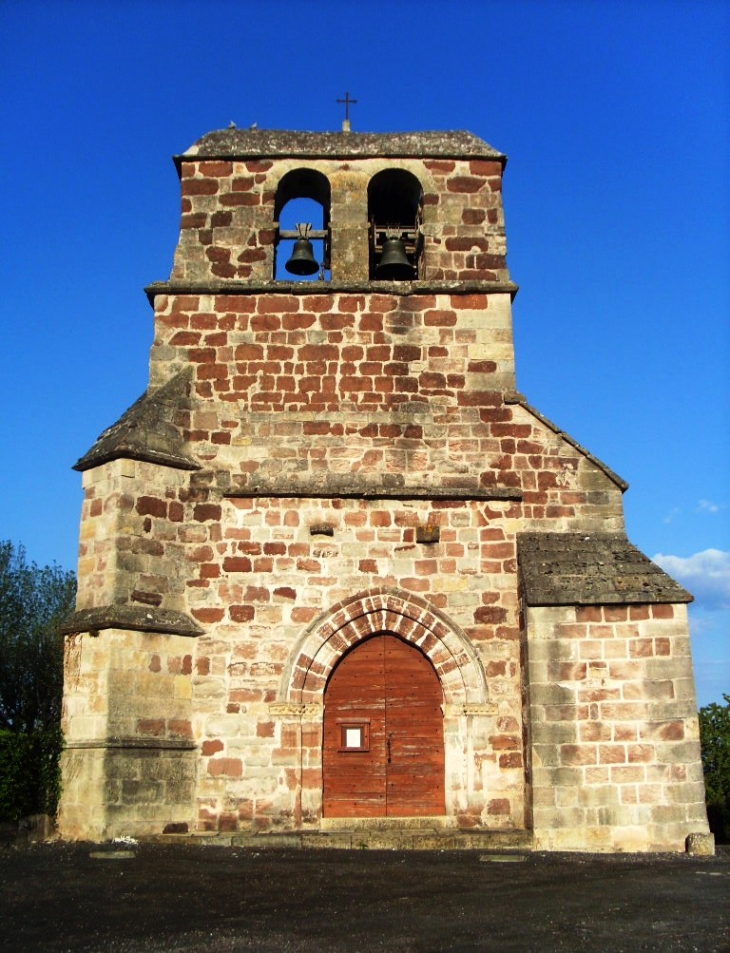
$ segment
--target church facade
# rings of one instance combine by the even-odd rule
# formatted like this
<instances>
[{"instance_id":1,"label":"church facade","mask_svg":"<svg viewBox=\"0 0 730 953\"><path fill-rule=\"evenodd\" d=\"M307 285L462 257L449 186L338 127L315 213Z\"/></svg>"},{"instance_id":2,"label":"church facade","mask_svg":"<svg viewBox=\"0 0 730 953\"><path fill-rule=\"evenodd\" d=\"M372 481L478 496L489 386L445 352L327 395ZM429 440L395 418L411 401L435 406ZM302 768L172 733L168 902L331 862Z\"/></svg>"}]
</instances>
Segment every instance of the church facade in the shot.
<instances>
[{"instance_id":1,"label":"church facade","mask_svg":"<svg viewBox=\"0 0 730 953\"><path fill-rule=\"evenodd\" d=\"M522 832L539 849L682 850L688 835L707 831L686 607L692 597L631 544L624 533L623 480L539 412L516 390L511 315L515 287L508 274L501 188L505 157L470 133L302 133L232 128L208 134L175 159L182 192L181 228L171 278L145 289L155 314L148 390L75 465L83 475L77 613L66 623L63 788L59 825L63 837L96 839L178 832L339 831L356 825L424 823L440 830Z\"/></svg>"}]
</instances>

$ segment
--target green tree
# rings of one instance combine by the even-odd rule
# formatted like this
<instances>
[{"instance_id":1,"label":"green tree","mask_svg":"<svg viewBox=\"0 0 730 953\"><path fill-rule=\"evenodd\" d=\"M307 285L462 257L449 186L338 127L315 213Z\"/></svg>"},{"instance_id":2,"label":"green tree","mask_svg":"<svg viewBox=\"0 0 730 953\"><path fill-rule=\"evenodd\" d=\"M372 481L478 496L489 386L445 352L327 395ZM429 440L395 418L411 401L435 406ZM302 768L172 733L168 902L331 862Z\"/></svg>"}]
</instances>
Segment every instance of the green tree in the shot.
<instances>
[{"instance_id":1,"label":"green tree","mask_svg":"<svg viewBox=\"0 0 730 953\"><path fill-rule=\"evenodd\" d=\"M718 840L724 843L730 841L730 696L723 694L725 705L712 703L700 709L699 713L700 735L708 814L711 829Z\"/></svg>"},{"instance_id":2,"label":"green tree","mask_svg":"<svg viewBox=\"0 0 730 953\"><path fill-rule=\"evenodd\" d=\"M72 610L75 593L75 576L57 566L39 567L27 561L24 549L9 542L0 542L0 817L14 819L29 813L55 813L59 791L58 762L62 745L60 719L63 685L63 640L58 631L60 622Z\"/></svg>"}]
</instances>

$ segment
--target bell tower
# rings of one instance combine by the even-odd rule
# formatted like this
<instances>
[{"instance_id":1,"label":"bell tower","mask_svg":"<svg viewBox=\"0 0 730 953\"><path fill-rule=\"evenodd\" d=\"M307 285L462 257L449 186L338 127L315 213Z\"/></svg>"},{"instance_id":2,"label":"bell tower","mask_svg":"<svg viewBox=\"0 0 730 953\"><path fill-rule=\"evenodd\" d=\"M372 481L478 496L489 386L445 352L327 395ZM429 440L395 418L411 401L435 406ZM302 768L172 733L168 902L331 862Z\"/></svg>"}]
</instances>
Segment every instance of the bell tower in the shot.
<instances>
[{"instance_id":1,"label":"bell tower","mask_svg":"<svg viewBox=\"0 0 730 953\"><path fill-rule=\"evenodd\" d=\"M510 302L516 292L507 269L501 186L506 157L469 132L309 133L232 128L207 134L174 160L181 183L181 227L170 278L145 289L155 314L149 389L75 464L84 479L77 613L67 625L64 784L60 825L66 836L102 837L170 831L343 833L376 817L396 826L423 814L431 827L468 835L509 831L543 847L674 849L689 831L703 831L701 778L682 788L683 802L670 819L654 778L680 762L692 773L700 763L688 665L685 592L629 544L623 532L622 479L533 409L516 390ZM596 770L607 738L626 769L641 750L642 778ZM628 679L641 694L641 711L609 705ZM609 638L625 665L615 667L601 641ZM647 789L628 806L628 783Z\"/></svg>"}]
</instances>

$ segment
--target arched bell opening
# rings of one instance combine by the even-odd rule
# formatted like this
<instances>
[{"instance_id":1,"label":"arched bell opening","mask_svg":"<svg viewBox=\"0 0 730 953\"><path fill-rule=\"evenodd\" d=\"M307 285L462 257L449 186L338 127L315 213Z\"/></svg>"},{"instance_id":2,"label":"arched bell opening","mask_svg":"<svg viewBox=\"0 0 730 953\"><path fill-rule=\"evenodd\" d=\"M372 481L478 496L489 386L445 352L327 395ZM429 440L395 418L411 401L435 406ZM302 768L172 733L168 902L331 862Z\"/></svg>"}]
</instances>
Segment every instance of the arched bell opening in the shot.
<instances>
[{"instance_id":1,"label":"arched bell opening","mask_svg":"<svg viewBox=\"0 0 730 953\"><path fill-rule=\"evenodd\" d=\"M281 180L277 189L275 201L275 220L276 236L274 262L274 275L277 280L295 281L330 280L330 208L331 204L330 183L325 175L313 169L298 169L287 173Z\"/></svg>"},{"instance_id":2,"label":"arched bell opening","mask_svg":"<svg viewBox=\"0 0 730 953\"><path fill-rule=\"evenodd\" d=\"M418 278L421 271L422 247L422 221L423 191L420 181L410 172L400 169L383 170L372 177L368 187L368 216L370 232L370 278L374 280L413 280Z\"/></svg>"}]
</instances>

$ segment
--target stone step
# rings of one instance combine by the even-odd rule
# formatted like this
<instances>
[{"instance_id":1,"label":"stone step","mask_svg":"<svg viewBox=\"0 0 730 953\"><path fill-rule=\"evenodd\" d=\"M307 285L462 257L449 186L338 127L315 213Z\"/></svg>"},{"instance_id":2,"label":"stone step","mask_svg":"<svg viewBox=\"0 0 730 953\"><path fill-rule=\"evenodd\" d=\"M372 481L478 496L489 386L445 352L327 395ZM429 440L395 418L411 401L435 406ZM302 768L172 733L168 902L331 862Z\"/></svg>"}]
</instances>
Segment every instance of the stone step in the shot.
<instances>
[{"instance_id":1,"label":"stone step","mask_svg":"<svg viewBox=\"0 0 730 953\"><path fill-rule=\"evenodd\" d=\"M358 826L354 827L313 831L300 831L277 833L168 834L142 840L153 840L158 843L182 843L202 845L239 847L259 850L274 849L340 849L353 850L362 849L385 850L477 850L495 852L529 852L534 848L532 831L518 830L502 831L464 830L423 826L397 827Z\"/></svg>"}]
</instances>

